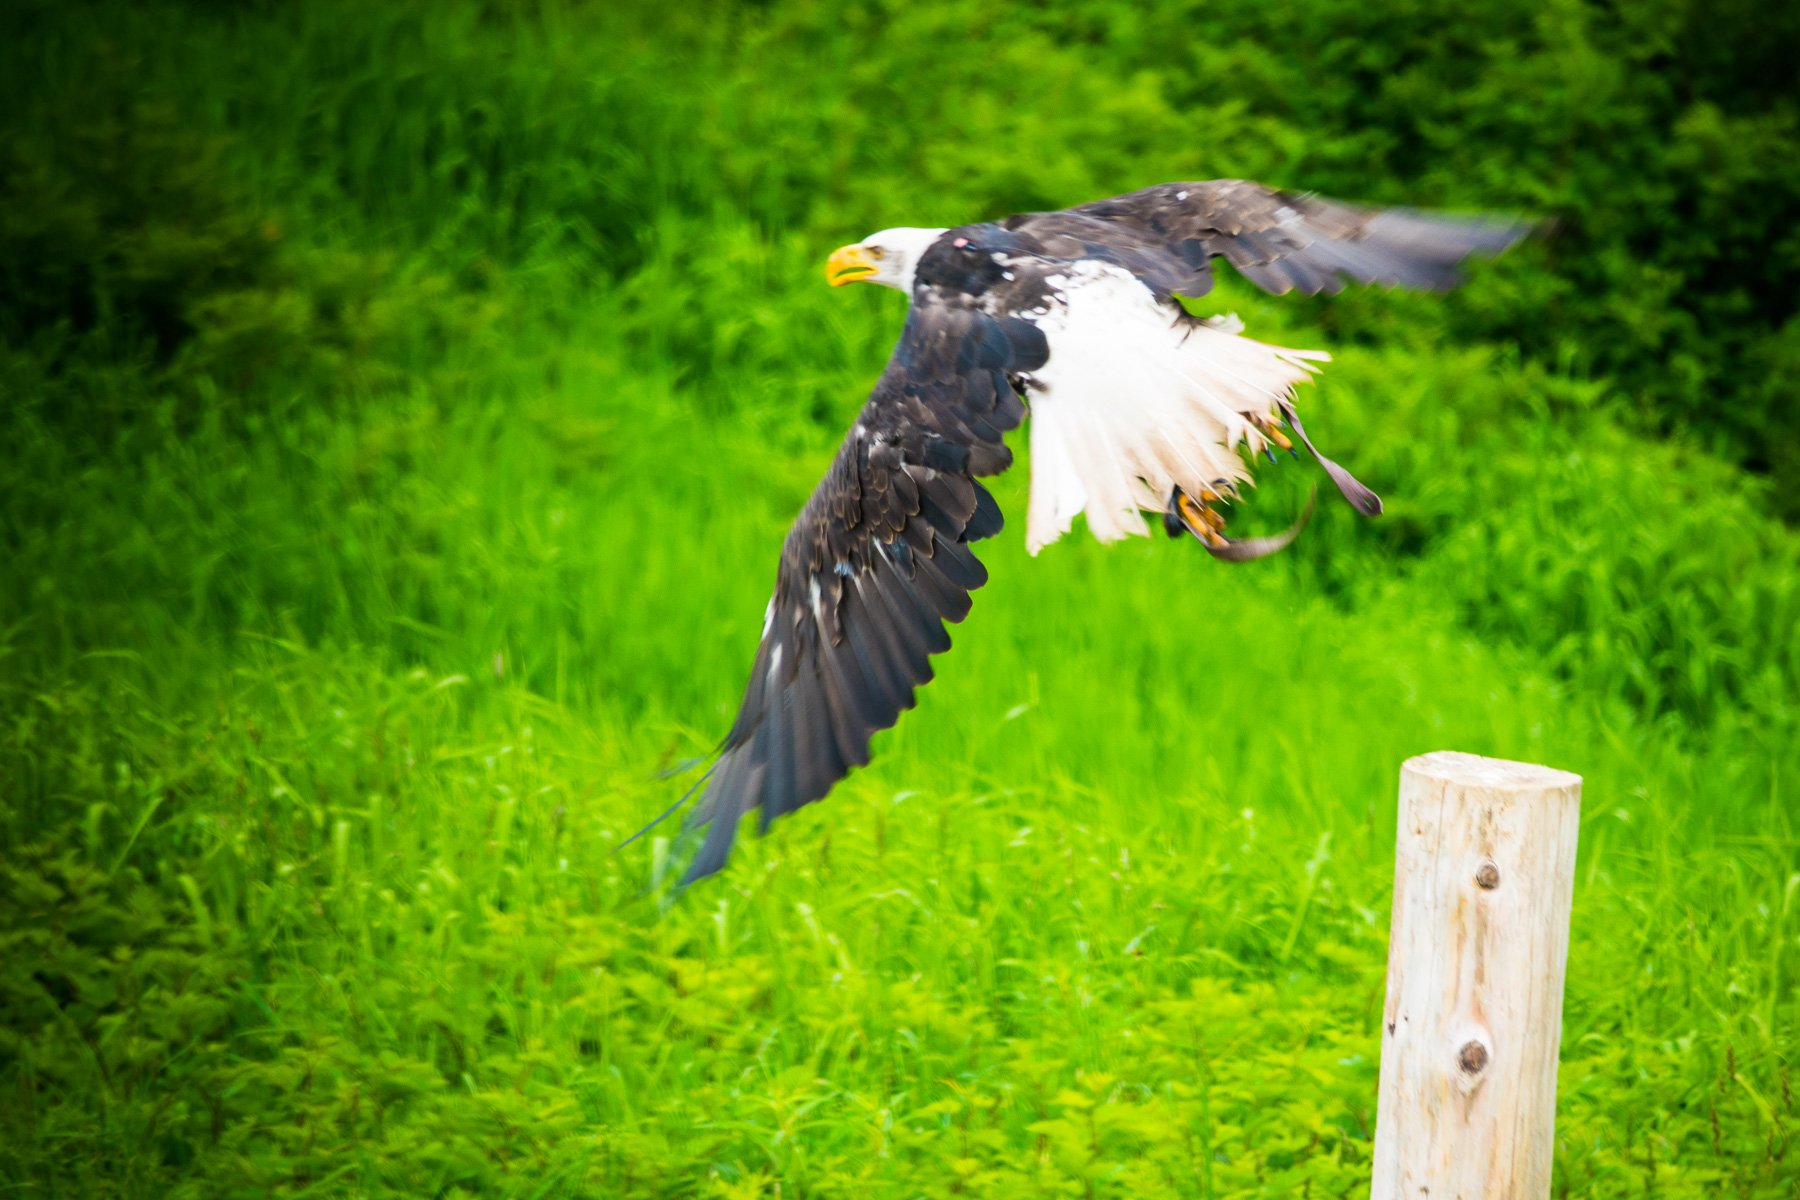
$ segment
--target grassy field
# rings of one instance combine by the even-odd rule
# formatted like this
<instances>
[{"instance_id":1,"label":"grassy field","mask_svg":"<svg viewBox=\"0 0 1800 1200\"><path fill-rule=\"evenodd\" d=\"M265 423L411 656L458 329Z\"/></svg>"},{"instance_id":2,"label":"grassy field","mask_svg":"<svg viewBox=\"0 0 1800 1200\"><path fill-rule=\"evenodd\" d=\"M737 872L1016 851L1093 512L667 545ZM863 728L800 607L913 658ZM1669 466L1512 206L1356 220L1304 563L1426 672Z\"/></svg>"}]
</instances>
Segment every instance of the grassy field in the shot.
<instances>
[{"instance_id":1,"label":"grassy field","mask_svg":"<svg viewBox=\"0 0 1800 1200\"><path fill-rule=\"evenodd\" d=\"M1542 761L1586 776L1559 1093L1557 1195L1800 1198L1800 830L1800 542L1773 477L1743 468L1730 440L1620 381L1596 339L1519 330L1519 314L1567 302L1573 250L1540 245L1488 267L1458 296L1274 300L1231 281L1209 300L1269 339L1338 353L1307 403L1309 429L1390 501L1377 523L1330 503L1290 554L1233 569L1162 538L1102 548L1079 532L1031 561L1022 550L1023 469L997 482L1011 525L983 554L993 574L918 706L831 798L743 845L725 874L671 900L666 837L615 847L678 795L736 710L782 536L882 365L904 308L894 294L822 287L822 255L872 229L1069 203L1167 178L1244 175L1379 200L1554 206L1569 195L1486 194L1487 160L1346 182L1367 146L1354 126L1215 97L1175 114L1151 62L1157 26L1086 41L973 3L872 16L793 2L714 18L573 5L21 6L0 52L4 277L0 394L0 1193L55 1196L1357 1196L1369 1175L1399 762L1437 747ZM1283 460L1233 530L1283 526L1317 472ZM1213 40L1201 68L1253 70L1258 42Z\"/></svg>"}]
</instances>

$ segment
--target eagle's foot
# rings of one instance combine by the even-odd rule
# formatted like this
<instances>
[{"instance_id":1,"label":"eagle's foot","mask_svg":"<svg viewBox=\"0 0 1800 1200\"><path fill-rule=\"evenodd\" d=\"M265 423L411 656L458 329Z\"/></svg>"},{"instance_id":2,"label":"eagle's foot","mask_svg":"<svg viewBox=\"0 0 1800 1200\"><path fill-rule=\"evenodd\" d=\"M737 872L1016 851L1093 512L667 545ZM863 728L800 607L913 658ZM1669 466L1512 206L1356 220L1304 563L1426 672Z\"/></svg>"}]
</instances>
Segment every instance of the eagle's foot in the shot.
<instances>
[{"instance_id":1,"label":"eagle's foot","mask_svg":"<svg viewBox=\"0 0 1800 1200\"><path fill-rule=\"evenodd\" d=\"M1164 516L1164 528L1169 537L1176 538L1185 530L1199 540L1210 556L1224 561L1241 562L1263 558L1278 552L1291 544L1309 521L1313 511L1316 492L1309 495L1305 509L1293 525L1278 535L1236 540L1226 538L1222 532L1225 523L1223 517L1206 503L1198 501L1177 485L1172 489ZM1216 487L1225 481L1214 481Z\"/></svg>"},{"instance_id":2,"label":"eagle's foot","mask_svg":"<svg viewBox=\"0 0 1800 1200\"><path fill-rule=\"evenodd\" d=\"M1292 441L1281 431L1280 422L1271 417L1260 414L1250 414L1249 419L1266 441L1279 449L1290 451L1294 449Z\"/></svg>"},{"instance_id":3,"label":"eagle's foot","mask_svg":"<svg viewBox=\"0 0 1800 1200\"><path fill-rule=\"evenodd\" d=\"M1221 493L1210 488L1201 488L1203 499L1196 499L1177 485L1172 491L1164 517L1165 531L1170 538L1178 537L1185 529L1210 549L1223 549L1231 543L1222 534L1226 522L1222 515L1211 507L1211 503L1220 502L1223 498Z\"/></svg>"}]
</instances>

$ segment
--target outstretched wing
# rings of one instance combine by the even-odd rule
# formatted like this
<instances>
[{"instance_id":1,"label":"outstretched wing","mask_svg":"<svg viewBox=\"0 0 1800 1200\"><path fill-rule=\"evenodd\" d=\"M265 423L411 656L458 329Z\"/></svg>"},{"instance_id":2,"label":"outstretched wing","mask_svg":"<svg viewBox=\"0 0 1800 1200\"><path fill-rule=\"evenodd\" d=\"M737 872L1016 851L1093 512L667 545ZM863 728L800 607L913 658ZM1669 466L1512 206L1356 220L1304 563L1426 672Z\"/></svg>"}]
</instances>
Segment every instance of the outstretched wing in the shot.
<instances>
[{"instance_id":1,"label":"outstretched wing","mask_svg":"<svg viewBox=\"0 0 1800 1200\"><path fill-rule=\"evenodd\" d=\"M1096 258L1128 268L1165 299L1171 294L1202 296L1212 287L1212 259L1222 257L1252 282L1270 292L1337 293L1350 281L1444 291L1459 282L1457 267L1473 254L1495 254L1523 238L1532 226L1512 218L1458 216L1401 209L1363 209L1318 197L1292 194L1240 179L1163 184L1056 212L1018 215L1001 223L1055 256Z\"/></svg>"},{"instance_id":2,"label":"outstretched wing","mask_svg":"<svg viewBox=\"0 0 1800 1200\"><path fill-rule=\"evenodd\" d=\"M1025 415L1010 376L1042 366L1048 357L1044 336L1028 321L985 313L969 297L920 288L891 361L820 484L787 535L764 628L742 705L690 824L712 822L683 882L715 872L726 862L741 816L760 807L762 824L823 797L851 768L868 762L871 734L892 725L932 674L929 656L951 645L943 623L961 621L987 573L969 545L1001 530L1001 510L974 477L1004 471L1012 458L1002 439Z\"/></svg>"}]
</instances>

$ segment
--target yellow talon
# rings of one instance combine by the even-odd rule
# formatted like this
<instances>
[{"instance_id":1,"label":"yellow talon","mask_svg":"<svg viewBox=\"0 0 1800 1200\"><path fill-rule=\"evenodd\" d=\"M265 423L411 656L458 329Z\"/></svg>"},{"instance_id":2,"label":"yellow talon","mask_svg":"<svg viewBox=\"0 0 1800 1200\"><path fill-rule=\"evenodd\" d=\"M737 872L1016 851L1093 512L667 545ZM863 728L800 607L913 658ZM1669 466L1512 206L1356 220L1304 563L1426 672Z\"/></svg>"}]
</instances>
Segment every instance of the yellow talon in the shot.
<instances>
[{"instance_id":1,"label":"yellow talon","mask_svg":"<svg viewBox=\"0 0 1800 1200\"><path fill-rule=\"evenodd\" d=\"M1254 415L1249 418L1263 436L1282 450L1292 450L1293 443L1280 431L1279 424L1272 416Z\"/></svg>"},{"instance_id":2,"label":"yellow talon","mask_svg":"<svg viewBox=\"0 0 1800 1200\"><path fill-rule=\"evenodd\" d=\"M1184 492L1177 495L1177 507L1183 522L1193 529L1205 521L1202 514L1205 510L1202 505L1196 503L1192 497Z\"/></svg>"},{"instance_id":3,"label":"yellow talon","mask_svg":"<svg viewBox=\"0 0 1800 1200\"><path fill-rule=\"evenodd\" d=\"M1225 525L1223 516L1201 503L1197 503L1194 498L1183 492L1178 496L1177 503L1182 518L1189 528L1213 544L1219 530Z\"/></svg>"}]
</instances>

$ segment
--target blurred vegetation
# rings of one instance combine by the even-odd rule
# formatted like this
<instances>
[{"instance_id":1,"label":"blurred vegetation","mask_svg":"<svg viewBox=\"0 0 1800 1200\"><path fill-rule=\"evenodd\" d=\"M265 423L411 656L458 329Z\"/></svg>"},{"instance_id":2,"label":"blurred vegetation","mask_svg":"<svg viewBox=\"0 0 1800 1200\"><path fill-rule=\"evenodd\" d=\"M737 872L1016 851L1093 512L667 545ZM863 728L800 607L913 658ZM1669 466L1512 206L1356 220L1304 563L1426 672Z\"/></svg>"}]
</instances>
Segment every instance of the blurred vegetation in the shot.
<instances>
[{"instance_id":1,"label":"blurred vegetation","mask_svg":"<svg viewBox=\"0 0 1800 1200\"><path fill-rule=\"evenodd\" d=\"M0 13L0 827L0 1178L39 1194L997 1195L1351 1195L1368 1174L1396 764L1440 746L1553 762L1588 776L1559 1110L1558 1194L1793 1197L1800 862L1790 781L1800 774L1799 128L1800 13L1741 4L1191 5L448 3L24 3ZM609 851L684 786L656 772L706 750L730 720L782 534L883 361L900 317L895 297L819 286L823 253L870 230L1061 206L1167 179L1245 176L1353 200L1536 212L1556 230L1444 299L1371 292L1279 301L1227 280L1209 300L1272 340L1334 349L1308 422L1390 502L1374 524L1330 509L1287 557L1234 572L1160 541L1107 549L1073 537L1028 564L1013 531L990 545L993 576L934 684L867 770L672 909L644 895L660 845ZM1282 525L1310 476L1284 464L1240 520ZM1000 495L1022 512L1023 470Z\"/></svg>"},{"instance_id":2,"label":"blurred vegetation","mask_svg":"<svg viewBox=\"0 0 1800 1200\"><path fill-rule=\"evenodd\" d=\"M856 229L908 197L927 198L943 219L1043 208L1182 174L1242 175L1369 201L1513 209L1552 218L1556 236L1535 259L1451 310L1456 333L1498 338L1617 381L1651 431L1687 430L1708 448L1775 478L1778 497L1800 496L1800 416L1791 400L1800 369L1800 94L1787 67L1800 58L1800 13L1740 3L1381 5L1315 0L1273 11L1258 3L1072 4L1033 10L980 3L715 5L685 15L642 4L472 3L429 14L405 5L343 23L254 5L181 7L136 13L27 0L9 19L18 68L10 74L5 223L6 331L136 329L164 352L202 333L236 343L215 368L270 360L273 349L330 335L276 302L226 321L239 289L291 275L269 245L288 221L330 221L356 241L430 247L456 283L480 289L497 270L581 266L610 278L644 265L663 236L689 222L746 224L764 236ZM1317 305L1312 316L1331 332L1380 337L1389 307ZM224 139L258 148L253 195L216 162ZM352 279L310 276L327 320L365 290Z\"/></svg>"}]
</instances>

